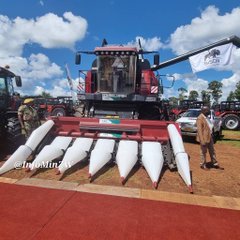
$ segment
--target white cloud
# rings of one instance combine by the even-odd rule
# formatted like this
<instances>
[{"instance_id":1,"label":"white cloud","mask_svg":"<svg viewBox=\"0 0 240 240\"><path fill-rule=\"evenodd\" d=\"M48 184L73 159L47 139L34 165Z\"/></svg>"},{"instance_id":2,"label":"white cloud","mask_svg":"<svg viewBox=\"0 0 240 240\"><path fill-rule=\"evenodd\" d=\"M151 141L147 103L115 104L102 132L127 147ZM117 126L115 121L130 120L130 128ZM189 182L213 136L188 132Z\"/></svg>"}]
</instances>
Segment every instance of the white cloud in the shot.
<instances>
[{"instance_id":1,"label":"white cloud","mask_svg":"<svg viewBox=\"0 0 240 240\"><path fill-rule=\"evenodd\" d=\"M173 88L164 88L164 92L162 96L162 99L167 99L174 96L174 97L178 97L178 95L179 95L177 90Z\"/></svg>"},{"instance_id":2,"label":"white cloud","mask_svg":"<svg viewBox=\"0 0 240 240\"><path fill-rule=\"evenodd\" d=\"M8 65L10 66L10 70L14 72L17 75L22 75L20 76L25 79L40 80L49 79L53 77L59 76L63 74L63 72L60 67L56 63L52 63L46 55L42 54L31 54L29 58L17 57L12 57L6 58L4 59L0 58L0 65L3 66Z\"/></svg>"},{"instance_id":3,"label":"white cloud","mask_svg":"<svg viewBox=\"0 0 240 240\"><path fill-rule=\"evenodd\" d=\"M240 7L235 8L230 12L225 13L220 15L218 7L213 6L209 6L202 12L200 17L192 19L191 23L187 25L183 25L179 27L171 34L170 41L164 46L172 49L175 54L179 55L198 48L228 37L234 35L240 36L239 20L240 18ZM240 49L237 49L233 55L233 64L215 70L220 71L228 70L233 72L233 74L230 78L219 79L223 84L222 90L223 92L221 100L225 100L229 94L229 92L234 90L237 82L240 78ZM208 85L208 81L203 79L195 78L192 76L183 75L179 74L175 74L176 80L183 80L189 93L192 90L196 90L200 93L202 90L207 89Z\"/></svg>"},{"instance_id":4,"label":"white cloud","mask_svg":"<svg viewBox=\"0 0 240 240\"><path fill-rule=\"evenodd\" d=\"M87 21L80 16L76 16L69 12L65 12L62 17L56 15L52 13L49 13L43 16L39 17L35 20L18 17L13 20L10 19L6 16L0 15L0 45L5 47L1 47L0 52L0 57L15 56L21 56L23 49L24 45L30 43L36 43L40 45L45 48L57 48L61 47L70 48L74 48L75 42L83 39L86 33L87 29Z\"/></svg>"},{"instance_id":5,"label":"white cloud","mask_svg":"<svg viewBox=\"0 0 240 240\"><path fill-rule=\"evenodd\" d=\"M194 79L188 78L187 78L182 81L186 84L186 88L188 92L189 94L189 92L194 90L198 92L200 97L201 94L201 91L204 90L206 90L208 87L208 81L203 79L197 78Z\"/></svg>"},{"instance_id":6,"label":"white cloud","mask_svg":"<svg viewBox=\"0 0 240 240\"><path fill-rule=\"evenodd\" d=\"M175 73L173 75L176 81L179 80L192 78L195 79L196 77L197 76L193 73L187 73L183 74Z\"/></svg>"},{"instance_id":7,"label":"white cloud","mask_svg":"<svg viewBox=\"0 0 240 240\"><path fill-rule=\"evenodd\" d=\"M185 74L179 74L175 73L174 76L176 81L183 81L184 85L183 87L189 92L185 95L187 95L192 91L194 90L198 92L199 94L199 98L201 98L201 92L202 90L206 90L208 87L208 81L197 77L197 76L191 73ZM174 96L178 96L179 94L177 90L175 89L176 90L167 89L167 93L164 94L164 95L169 97ZM173 95L168 95L170 94L175 94ZM166 93L166 90L165 91Z\"/></svg>"},{"instance_id":8,"label":"white cloud","mask_svg":"<svg viewBox=\"0 0 240 240\"><path fill-rule=\"evenodd\" d=\"M65 86L60 86L58 82L55 87L50 87L54 83L53 79L61 77L64 73L60 66L53 62L45 55L41 53L35 54L25 57L23 57L23 48L28 44L34 43L46 48L59 48L61 47L73 49L76 42L84 38L87 30L87 21L80 16L76 16L69 12L64 12L63 17L50 13L34 19L27 19L19 17L11 19L6 16L0 15L0 66L10 65L10 70L21 76L23 81L23 86L21 89L17 88L15 89L25 95L40 94L44 89L49 88L53 91L62 95L66 95L69 91ZM43 5L43 1L38 2ZM51 82L47 81L51 78Z\"/></svg>"},{"instance_id":9,"label":"white cloud","mask_svg":"<svg viewBox=\"0 0 240 240\"><path fill-rule=\"evenodd\" d=\"M209 6L202 12L200 17L197 17L192 20L190 24L181 26L177 28L175 32L171 34L170 41L168 45L178 55L199 47L204 46L208 44L227 37L234 35L240 35L239 21L240 17L240 7L233 9L230 13L226 13L220 16L218 7L213 6Z\"/></svg>"},{"instance_id":10,"label":"white cloud","mask_svg":"<svg viewBox=\"0 0 240 240\"><path fill-rule=\"evenodd\" d=\"M137 36L134 41L129 42L128 45L131 45L139 47L139 40L140 40L142 48L146 51L158 51L163 45L160 40L160 38L156 37L145 39L143 37L139 36Z\"/></svg>"},{"instance_id":11,"label":"white cloud","mask_svg":"<svg viewBox=\"0 0 240 240\"><path fill-rule=\"evenodd\" d=\"M87 22L83 17L73 15L71 12L65 12L62 18L52 13L49 13L41 17L37 18L34 24L34 30L31 36L30 40L39 44L46 48L61 47L73 48L76 41L83 39L86 33L87 27Z\"/></svg>"},{"instance_id":12,"label":"white cloud","mask_svg":"<svg viewBox=\"0 0 240 240\"><path fill-rule=\"evenodd\" d=\"M36 86L33 92L35 96L36 95L40 95L44 92L50 93L43 88L45 87L37 86Z\"/></svg>"},{"instance_id":13,"label":"white cloud","mask_svg":"<svg viewBox=\"0 0 240 240\"><path fill-rule=\"evenodd\" d=\"M41 95L43 91L48 93L52 96L54 97L61 96L71 96L71 93L67 78L62 78L64 79L56 79L53 81L51 86L46 89L45 84L45 83L41 81L41 86L36 83L35 84L35 85L30 82L28 84L29 87L18 91L23 95L30 95L32 94L37 95ZM75 96L77 92L78 78L74 79L72 79L73 85L73 92Z\"/></svg>"},{"instance_id":14,"label":"white cloud","mask_svg":"<svg viewBox=\"0 0 240 240\"><path fill-rule=\"evenodd\" d=\"M39 2L39 4L42 6L44 6L44 2L41 0Z\"/></svg>"},{"instance_id":15,"label":"white cloud","mask_svg":"<svg viewBox=\"0 0 240 240\"><path fill-rule=\"evenodd\" d=\"M229 95L230 92L235 90L236 89L236 85L240 80L240 75L238 74L234 74L234 75L227 79L224 79L221 81L223 85L222 89L223 93L221 99L219 100L226 100Z\"/></svg>"},{"instance_id":16,"label":"white cloud","mask_svg":"<svg viewBox=\"0 0 240 240\"><path fill-rule=\"evenodd\" d=\"M20 92L24 95L32 95L35 91L40 92L38 91L42 90L37 87L45 88L50 86L52 82L49 83L49 79L57 78L63 75L63 70L56 63L52 63L46 55L42 54L31 54L29 58L17 57L11 57L4 59L0 59L0 66L10 65L10 70L17 75L21 75L23 84L21 88L16 88L16 91Z\"/></svg>"},{"instance_id":17,"label":"white cloud","mask_svg":"<svg viewBox=\"0 0 240 240\"><path fill-rule=\"evenodd\" d=\"M51 90L51 94L53 97L62 96L71 96L71 94L69 90L70 89L65 89L59 86L53 86L55 87Z\"/></svg>"}]
</instances>

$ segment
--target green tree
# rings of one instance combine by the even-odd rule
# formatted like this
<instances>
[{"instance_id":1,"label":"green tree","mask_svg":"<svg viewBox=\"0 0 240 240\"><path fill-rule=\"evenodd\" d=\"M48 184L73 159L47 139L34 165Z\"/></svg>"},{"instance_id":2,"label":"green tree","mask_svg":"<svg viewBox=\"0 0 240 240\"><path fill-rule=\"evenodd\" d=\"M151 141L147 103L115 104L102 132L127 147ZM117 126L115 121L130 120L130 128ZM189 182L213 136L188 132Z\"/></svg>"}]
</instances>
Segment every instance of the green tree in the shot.
<instances>
[{"instance_id":1,"label":"green tree","mask_svg":"<svg viewBox=\"0 0 240 240\"><path fill-rule=\"evenodd\" d=\"M221 97L222 95L222 91L221 89L223 84L221 82L217 81L213 81L208 84L208 88L211 92L212 97L215 103L218 103L218 101Z\"/></svg>"},{"instance_id":2,"label":"green tree","mask_svg":"<svg viewBox=\"0 0 240 240\"><path fill-rule=\"evenodd\" d=\"M239 102L240 100L240 81L238 81L238 83L236 85L236 90L234 92L235 97Z\"/></svg>"},{"instance_id":3,"label":"green tree","mask_svg":"<svg viewBox=\"0 0 240 240\"><path fill-rule=\"evenodd\" d=\"M205 90L202 90L201 93L201 97L203 102L208 103L210 103L210 99L211 97L209 92Z\"/></svg>"},{"instance_id":4,"label":"green tree","mask_svg":"<svg viewBox=\"0 0 240 240\"><path fill-rule=\"evenodd\" d=\"M185 99L186 97L185 93L187 93L187 90L184 88L182 87L178 89L179 95L179 100L181 101Z\"/></svg>"},{"instance_id":5,"label":"green tree","mask_svg":"<svg viewBox=\"0 0 240 240\"><path fill-rule=\"evenodd\" d=\"M178 98L174 97L169 97L169 103L173 108L178 106Z\"/></svg>"},{"instance_id":6,"label":"green tree","mask_svg":"<svg viewBox=\"0 0 240 240\"><path fill-rule=\"evenodd\" d=\"M43 98L51 98L53 96L51 94L44 91L43 91L41 95Z\"/></svg>"},{"instance_id":7,"label":"green tree","mask_svg":"<svg viewBox=\"0 0 240 240\"><path fill-rule=\"evenodd\" d=\"M228 96L227 99L227 101L234 101L235 99L235 93L232 91L231 91Z\"/></svg>"},{"instance_id":8,"label":"green tree","mask_svg":"<svg viewBox=\"0 0 240 240\"><path fill-rule=\"evenodd\" d=\"M197 100L197 99L199 96L198 92L195 90L191 90L193 91L190 91L188 99L191 100Z\"/></svg>"}]
</instances>

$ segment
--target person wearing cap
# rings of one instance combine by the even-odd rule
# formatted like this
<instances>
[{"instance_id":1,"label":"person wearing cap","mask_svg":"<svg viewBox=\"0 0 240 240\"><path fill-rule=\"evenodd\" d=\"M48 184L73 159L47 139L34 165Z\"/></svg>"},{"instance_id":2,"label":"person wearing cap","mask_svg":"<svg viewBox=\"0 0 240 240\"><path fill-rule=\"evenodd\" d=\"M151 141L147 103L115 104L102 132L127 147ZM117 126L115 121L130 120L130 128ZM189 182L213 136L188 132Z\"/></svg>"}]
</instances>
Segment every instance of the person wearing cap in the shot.
<instances>
[{"instance_id":1,"label":"person wearing cap","mask_svg":"<svg viewBox=\"0 0 240 240\"><path fill-rule=\"evenodd\" d=\"M216 168L220 168L218 163L216 159L216 154L214 146L214 142L212 137L212 133L213 125L208 117L210 113L210 108L207 106L203 106L201 110L201 114L198 116L197 121L197 134L196 139L200 144L200 154L201 160L200 167L205 170L207 170L208 169L206 163L206 156L208 150L209 152L212 167Z\"/></svg>"},{"instance_id":2,"label":"person wearing cap","mask_svg":"<svg viewBox=\"0 0 240 240\"><path fill-rule=\"evenodd\" d=\"M32 98L28 98L24 100L23 105L21 105L18 109L18 118L20 122L22 128L25 132L25 135L27 139L31 134L39 125L39 121L37 112L35 108L33 107L34 103L34 99Z\"/></svg>"}]
</instances>

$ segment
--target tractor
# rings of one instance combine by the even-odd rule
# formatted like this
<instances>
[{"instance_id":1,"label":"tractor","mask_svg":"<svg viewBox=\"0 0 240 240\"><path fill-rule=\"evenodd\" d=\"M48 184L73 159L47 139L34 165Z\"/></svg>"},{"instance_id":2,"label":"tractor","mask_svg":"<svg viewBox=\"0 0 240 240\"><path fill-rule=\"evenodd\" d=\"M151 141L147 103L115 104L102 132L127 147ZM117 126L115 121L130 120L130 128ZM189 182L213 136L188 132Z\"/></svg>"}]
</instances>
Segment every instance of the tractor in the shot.
<instances>
[{"instance_id":1,"label":"tractor","mask_svg":"<svg viewBox=\"0 0 240 240\"><path fill-rule=\"evenodd\" d=\"M39 119L44 120L49 116L73 116L75 112L74 109L73 100L72 102L72 97L66 96L59 96L55 98L51 97L52 98L39 98L41 97L34 98L34 105L38 112L39 118Z\"/></svg>"},{"instance_id":2,"label":"tractor","mask_svg":"<svg viewBox=\"0 0 240 240\"><path fill-rule=\"evenodd\" d=\"M7 149L12 150L16 149L23 141L24 137L21 132L21 126L19 122L17 114L16 103L14 97L13 79L15 79L16 86L21 87L22 85L21 77L17 76L6 67L0 67L0 132L1 144L3 143L7 145Z\"/></svg>"},{"instance_id":3,"label":"tractor","mask_svg":"<svg viewBox=\"0 0 240 240\"><path fill-rule=\"evenodd\" d=\"M222 101L219 105L215 106L215 114L223 119L223 128L229 130L238 130L240 126L240 101Z\"/></svg>"}]
</instances>

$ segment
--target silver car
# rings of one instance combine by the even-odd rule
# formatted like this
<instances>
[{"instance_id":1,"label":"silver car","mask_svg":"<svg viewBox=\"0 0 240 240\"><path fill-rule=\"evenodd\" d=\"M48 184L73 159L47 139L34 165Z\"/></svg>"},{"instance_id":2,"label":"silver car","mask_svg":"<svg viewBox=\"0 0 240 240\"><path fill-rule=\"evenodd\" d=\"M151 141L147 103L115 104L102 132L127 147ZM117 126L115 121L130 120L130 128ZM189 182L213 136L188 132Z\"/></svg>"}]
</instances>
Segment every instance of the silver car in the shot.
<instances>
[{"instance_id":1,"label":"silver car","mask_svg":"<svg viewBox=\"0 0 240 240\"><path fill-rule=\"evenodd\" d=\"M178 123L181 130L182 135L185 136L196 136L197 132L197 127L196 122L197 118L200 114L201 113L201 109L189 109L178 119L175 121ZM215 114L213 110L210 110L210 114L208 117L212 123L213 125L213 135L215 139L221 136L222 134L222 119L219 117L215 116Z\"/></svg>"}]
</instances>

